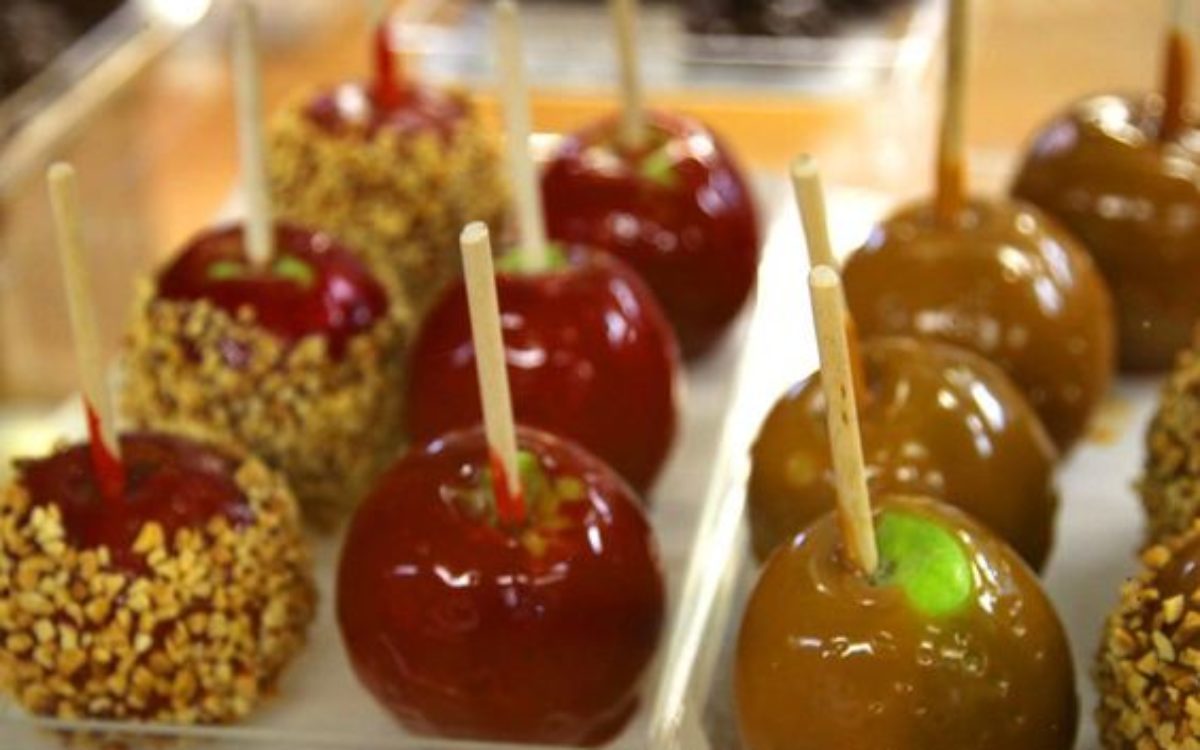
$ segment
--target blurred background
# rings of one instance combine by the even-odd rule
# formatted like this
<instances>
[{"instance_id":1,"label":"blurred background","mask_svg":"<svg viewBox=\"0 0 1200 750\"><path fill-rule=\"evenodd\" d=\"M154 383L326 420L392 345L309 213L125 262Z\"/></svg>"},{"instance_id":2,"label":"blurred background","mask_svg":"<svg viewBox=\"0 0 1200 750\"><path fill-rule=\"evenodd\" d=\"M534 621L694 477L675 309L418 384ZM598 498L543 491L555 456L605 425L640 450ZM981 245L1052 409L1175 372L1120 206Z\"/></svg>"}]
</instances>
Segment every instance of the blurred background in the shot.
<instances>
[{"instance_id":1,"label":"blurred background","mask_svg":"<svg viewBox=\"0 0 1200 750\"><path fill-rule=\"evenodd\" d=\"M76 380L41 174L50 161L67 157L79 166L102 315L101 328L114 348L131 305L135 281L229 203L237 177L232 95L227 58L228 6L221 0L3 0L0 20L0 416L36 412L67 394ZM829 181L912 197L928 189L943 18L941 0L649 0L643 9L641 46L647 87L655 103L697 115L718 129L752 171L781 175L787 160L801 149L820 154ZM1001 189L1009 160L1038 123L1070 100L1098 89L1146 89L1157 77L1161 4L1115 0L979 0L969 129L977 188ZM537 130L567 131L613 106L616 75L605 5L599 0L528 0L523 3ZM366 71L369 58L366 4L352 0L259 0L264 26L265 92L269 106ZM396 4L391 27L394 44L409 67L439 81L457 81L474 89L492 115L489 4L467 0L408 0Z\"/></svg>"}]
</instances>

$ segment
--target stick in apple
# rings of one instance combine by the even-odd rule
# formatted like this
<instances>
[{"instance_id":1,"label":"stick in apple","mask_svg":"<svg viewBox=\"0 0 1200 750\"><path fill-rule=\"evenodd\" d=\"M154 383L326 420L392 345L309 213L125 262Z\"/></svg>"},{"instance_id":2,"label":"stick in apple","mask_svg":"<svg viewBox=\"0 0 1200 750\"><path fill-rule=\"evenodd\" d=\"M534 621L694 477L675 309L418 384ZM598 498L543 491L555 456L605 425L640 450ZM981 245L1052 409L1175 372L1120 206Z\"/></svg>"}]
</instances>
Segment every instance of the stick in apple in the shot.
<instances>
[{"instance_id":1,"label":"stick in apple","mask_svg":"<svg viewBox=\"0 0 1200 750\"><path fill-rule=\"evenodd\" d=\"M802 154L793 161L790 171L795 198L805 236L810 268L825 266L837 268L838 262L833 251L829 233L824 191L817 161L812 155ZM856 396L861 402L867 398L868 394L857 329L852 318L846 314L846 335Z\"/></svg>"},{"instance_id":2,"label":"stick in apple","mask_svg":"<svg viewBox=\"0 0 1200 750\"><path fill-rule=\"evenodd\" d=\"M827 266L820 266L810 271L809 282L816 325L821 367L821 380L827 404L827 420L836 482L838 515L850 562L864 575L873 575L878 565L878 555L868 493L847 335L847 317L841 281L836 271Z\"/></svg>"},{"instance_id":3,"label":"stick in apple","mask_svg":"<svg viewBox=\"0 0 1200 750\"><path fill-rule=\"evenodd\" d=\"M259 52L257 11L248 0L239 0L236 6L234 37L234 70L237 105L237 119L244 190L247 209L247 233L246 254L252 267L262 268L268 265L274 253L273 242L273 220L266 172L265 145Z\"/></svg>"},{"instance_id":4,"label":"stick in apple","mask_svg":"<svg viewBox=\"0 0 1200 750\"><path fill-rule=\"evenodd\" d=\"M622 105L621 140L623 145L632 149L638 148L643 143L645 134L645 111L637 46L638 0L610 0L610 8L614 23L617 45Z\"/></svg>"},{"instance_id":5,"label":"stick in apple","mask_svg":"<svg viewBox=\"0 0 1200 750\"><path fill-rule=\"evenodd\" d=\"M1189 16L1191 0L1169 0L1169 15L1162 83L1163 91L1163 114L1159 137L1161 141L1169 141L1178 136L1184 125L1184 113L1190 85L1192 63Z\"/></svg>"},{"instance_id":6,"label":"stick in apple","mask_svg":"<svg viewBox=\"0 0 1200 750\"><path fill-rule=\"evenodd\" d=\"M945 226L954 224L962 208L965 190L965 139L964 128L970 43L969 37L971 18L970 0L950 0L942 117L938 148L935 205L936 216Z\"/></svg>"},{"instance_id":7,"label":"stick in apple","mask_svg":"<svg viewBox=\"0 0 1200 750\"><path fill-rule=\"evenodd\" d=\"M390 0L368 0L369 22L373 31L373 68L372 95L376 106L386 109L399 105L401 97L401 88L402 73L392 46L390 36L389 16Z\"/></svg>"},{"instance_id":8,"label":"stick in apple","mask_svg":"<svg viewBox=\"0 0 1200 750\"><path fill-rule=\"evenodd\" d=\"M524 522L526 512L517 461L518 452L494 273L492 250L487 225L475 221L462 230L460 242L484 422L495 482L494 490L499 518L508 526L519 526Z\"/></svg>"},{"instance_id":9,"label":"stick in apple","mask_svg":"<svg viewBox=\"0 0 1200 750\"><path fill-rule=\"evenodd\" d=\"M74 342L82 384L88 426L91 461L103 498L111 507L119 508L125 485L124 469L121 460L113 398L105 373L86 263L75 169L66 163L56 163L48 169L47 178Z\"/></svg>"},{"instance_id":10,"label":"stick in apple","mask_svg":"<svg viewBox=\"0 0 1200 750\"><path fill-rule=\"evenodd\" d=\"M499 0L496 5L496 26L498 62L501 70L500 92L506 124L509 166L513 176L522 251L529 267L542 269L547 263L547 243L541 198L539 193L535 166L529 150L531 125L529 97L525 77L522 36L517 5L511 0Z\"/></svg>"}]
</instances>

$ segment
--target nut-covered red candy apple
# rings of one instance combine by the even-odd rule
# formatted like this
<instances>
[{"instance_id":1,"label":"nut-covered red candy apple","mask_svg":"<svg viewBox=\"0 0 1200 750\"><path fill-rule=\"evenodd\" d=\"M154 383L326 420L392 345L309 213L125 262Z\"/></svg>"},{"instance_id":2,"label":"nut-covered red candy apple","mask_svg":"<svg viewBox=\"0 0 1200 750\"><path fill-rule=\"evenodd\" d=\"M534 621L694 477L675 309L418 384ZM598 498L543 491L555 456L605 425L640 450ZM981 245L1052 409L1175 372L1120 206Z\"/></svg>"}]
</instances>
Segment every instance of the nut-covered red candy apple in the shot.
<instances>
[{"instance_id":1,"label":"nut-covered red candy apple","mask_svg":"<svg viewBox=\"0 0 1200 750\"><path fill-rule=\"evenodd\" d=\"M1002 367L1023 391L1063 454L1082 437L1107 392L1115 365L1115 329L1111 300L1102 276L1078 242L1030 204L998 200L971 199L964 196L962 120L966 23L961 3L954 2L952 16L949 74L936 197L904 208L875 228L865 245L850 257L843 268L848 304L863 335L909 335L937 339L976 351Z\"/></svg>"},{"instance_id":2,"label":"nut-covered red candy apple","mask_svg":"<svg viewBox=\"0 0 1200 750\"><path fill-rule=\"evenodd\" d=\"M651 293L629 268L609 255L576 249L551 253L548 267L525 268L518 253L507 256L496 279L514 409L518 421L574 440L605 461L641 491L649 487L667 458L676 428L677 355L671 331ZM417 441L427 441L449 430L479 423L481 413L465 285L458 281L426 317L411 354L406 411L409 434Z\"/></svg>"},{"instance_id":3,"label":"nut-covered red candy apple","mask_svg":"<svg viewBox=\"0 0 1200 750\"><path fill-rule=\"evenodd\" d=\"M1186 110L1187 86L1191 58L1187 33L1180 25L1173 25L1168 34L1163 94L1138 95L1102 94L1074 103L1033 136L1032 144L1013 187L1014 195L1037 205L1072 232L1092 255L1113 292L1119 326L1119 351L1123 370L1158 371L1170 367L1177 353L1191 343L1195 326L1200 317L1200 295L1196 294L1195 279L1200 276L1200 132Z\"/></svg>"},{"instance_id":4,"label":"nut-covered red candy apple","mask_svg":"<svg viewBox=\"0 0 1200 750\"><path fill-rule=\"evenodd\" d=\"M546 165L542 177L548 232L554 240L598 248L619 256L641 274L657 296L675 330L685 357L692 360L711 350L738 315L755 285L760 248L756 211L750 189L734 157L713 131L689 117L644 108L636 40L638 0L619 0L612 5L623 105L619 113L605 118L564 139Z\"/></svg>"},{"instance_id":5,"label":"nut-covered red candy apple","mask_svg":"<svg viewBox=\"0 0 1200 750\"><path fill-rule=\"evenodd\" d=\"M746 750L863 750L886 747L890 750L1009 750L1016 748L1071 750L1077 730L1077 701L1070 650L1061 623L1033 573L1008 546L955 508L918 496L868 496L841 290L835 271L819 266L811 275L829 430L837 482L837 510L821 517L771 556L754 588L742 619L735 658L734 681L737 721Z\"/></svg>"},{"instance_id":6,"label":"nut-covered red candy apple","mask_svg":"<svg viewBox=\"0 0 1200 750\"><path fill-rule=\"evenodd\" d=\"M140 304L125 359L125 407L130 417L144 424L165 424L201 429L245 446L288 476L309 517L323 526L334 522L359 499L399 445L402 324L392 317L386 293L357 257L324 234L280 223L273 227L273 255L263 264L255 264L248 252L244 226L228 225L198 234L161 273Z\"/></svg>"},{"instance_id":7,"label":"nut-covered red candy apple","mask_svg":"<svg viewBox=\"0 0 1200 750\"><path fill-rule=\"evenodd\" d=\"M579 243L614 253L640 273L659 299L677 334L685 358L701 356L716 343L741 310L755 284L759 252L759 236L753 198L738 167L725 146L709 129L689 117L648 111L642 140L634 147L621 141L619 117L610 117L566 138L543 170L542 186L549 237L567 243Z\"/></svg>"},{"instance_id":8,"label":"nut-covered red candy apple","mask_svg":"<svg viewBox=\"0 0 1200 750\"><path fill-rule=\"evenodd\" d=\"M56 164L49 175L85 399L89 438L86 443L60 446L45 458L17 460L14 478L0 493L0 684L20 704L34 713L64 719L93 718L150 720L183 723L218 723L240 719L273 691L280 672L302 647L315 604L311 567L295 501L283 478L237 448L156 432L135 432L117 438L111 395L107 387L84 265L72 169Z\"/></svg>"},{"instance_id":9,"label":"nut-covered red candy apple","mask_svg":"<svg viewBox=\"0 0 1200 750\"><path fill-rule=\"evenodd\" d=\"M482 395L485 428L449 433L410 451L387 472L356 513L347 536L338 574L337 615L346 647L360 680L410 729L426 734L517 743L588 745L605 742L623 726L637 704L640 683L656 649L664 617L664 585L652 531L632 490L613 470L574 443L534 430L513 427L487 228L476 223L463 231L462 244L476 349L480 352L479 388Z\"/></svg>"},{"instance_id":10,"label":"nut-covered red candy apple","mask_svg":"<svg viewBox=\"0 0 1200 750\"><path fill-rule=\"evenodd\" d=\"M448 252L464 222L476 219L499 223L504 213L506 192L495 135L465 90L438 88L401 69L389 38L390 24L386 15L376 20L372 47L373 71L369 81L346 81L281 109L273 118L269 135L268 169L272 196L284 218L331 232L361 255L389 292L394 304L410 315L420 316L458 272L455 254ZM392 4L382 0L376 6Z\"/></svg>"}]
</instances>

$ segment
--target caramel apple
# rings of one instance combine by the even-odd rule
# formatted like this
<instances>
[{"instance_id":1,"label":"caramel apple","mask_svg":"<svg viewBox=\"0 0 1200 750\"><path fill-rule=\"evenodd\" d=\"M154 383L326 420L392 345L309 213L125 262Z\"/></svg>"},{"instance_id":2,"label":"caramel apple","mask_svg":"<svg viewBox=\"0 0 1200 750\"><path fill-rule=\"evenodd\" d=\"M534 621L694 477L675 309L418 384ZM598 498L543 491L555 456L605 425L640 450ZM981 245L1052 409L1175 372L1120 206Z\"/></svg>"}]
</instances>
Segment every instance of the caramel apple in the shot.
<instances>
[{"instance_id":1,"label":"caramel apple","mask_svg":"<svg viewBox=\"0 0 1200 750\"><path fill-rule=\"evenodd\" d=\"M762 572L746 610L738 638L734 679L738 721L745 750L865 750L885 747L891 750L1010 750L1014 748L1073 749L1078 716L1073 666L1063 627L1036 578L1011 548L957 510L919 497L889 496L878 499L874 517L880 562L876 574L865 576L849 565L834 514L826 514L774 554Z\"/></svg>"},{"instance_id":2,"label":"caramel apple","mask_svg":"<svg viewBox=\"0 0 1200 750\"><path fill-rule=\"evenodd\" d=\"M30 712L60 718L138 719L179 723L224 723L242 718L273 692L280 673L303 646L316 603L310 561L294 499L284 480L255 459L232 449L162 433L138 432L120 438L121 455L98 468L92 456L102 448L94 433L90 444L63 446L47 457L17 461L15 480L0 493L0 575L0 671L13 698Z\"/></svg>"},{"instance_id":3,"label":"caramel apple","mask_svg":"<svg viewBox=\"0 0 1200 750\"><path fill-rule=\"evenodd\" d=\"M862 342L860 349L864 386L860 395L860 418L869 487L873 494L925 495L960 507L1014 547L1035 571L1043 566L1051 549L1058 499L1053 477L1058 454L1034 412L1001 370L973 352L934 342L885 337ZM783 395L766 418L753 446L747 503L754 550L760 562L835 505L831 449L825 427L825 403L818 372Z\"/></svg>"},{"instance_id":4,"label":"caramel apple","mask_svg":"<svg viewBox=\"0 0 1200 750\"><path fill-rule=\"evenodd\" d=\"M1181 353L1176 366L1162 387L1158 405L1146 430L1143 470L1137 486L1147 517L1147 543L1160 542L1190 529L1200 515L1200 422L1200 358L1193 347Z\"/></svg>"},{"instance_id":5,"label":"caramel apple","mask_svg":"<svg viewBox=\"0 0 1200 750\"><path fill-rule=\"evenodd\" d=\"M938 188L933 200L907 206L878 226L864 245L847 262L843 270L850 309L863 336L906 335L936 339L976 351L1002 367L1020 387L1063 453L1080 440L1111 382L1115 362L1114 341L1115 328L1110 297L1103 280L1087 254L1073 238L1029 204L965 197L963 120L967 22L961 0L951 4L946 101L938 165Z\"/></svg>"},{"instance_id":6,"label":"caramel apple","mask_svg":"<svg viewBox=\"0 0 1200 750\"><path fill-rule=\"evenodd\" d=\"M494 136L465 90L433 88L400 70L388 37L388 20L380 19L373 36L374 71L370 81L341 83L287 106L273 118L269 135L268 170L272 197L284 218L328 231L360 254L389 291L395 306L419 317L459 272L454 252L448 252L465 222L480 219L498 226L504 214L506 193Z\"/></svg>"},{"instance_id":7,"label":"caramel apple","mask_svg":"<svg viewBox=\"0 0 1200 750\"><path fill-rule=\"evenodd\" d=\"M331 525L356 503L400 445L403 324L394 317L386 293L357 257L325 235L281 223L274 227L274 258L259 268L248 257L244 227L231 224L204 232L192 240L142 294L125 356L124 406L129 417L140 424L183 426L242 444L287 475L309 518L323 526Z\"/></svg>"},{"instance_id":8,"label":"caramel apple","mask_svg":"<svg viewBox=\"0 0 1200 750\"><path fill-rule=\"evenodd\" d=\"M1173 27L1168 34L1163 93L1143 95L1103 94L1075 102L1036 133L1013 187L1013 194L1040 207L1074 234L1092 255L1111 288L1116 305L1122 369L1133 371L1159 371L1170 367L1177 352L1189 344L1200 313L1200 300L1192 282L1200 273L1200 136L1185 105L1191 60L1184 30Z\"/></svg>"},{"instance_id":9,"label":"caramel apple","mask_svg":"<svg viewBox=\"0 0 1200 750\"><path fill-rule=\"evenodd\" d=\"M1193 529L1147 549L1141 556L1142 567L1134 578L1121 585L1119 603L1106 621L1094 672L1100 699L1095 713L1103 745L1108 750L1153 750L1190 747L1200 742L1200 723L1196 710L1196 673L1200 666L1200 653L1195 646L1200 617L1200 526Z\"/></svg>"}]
</instances>

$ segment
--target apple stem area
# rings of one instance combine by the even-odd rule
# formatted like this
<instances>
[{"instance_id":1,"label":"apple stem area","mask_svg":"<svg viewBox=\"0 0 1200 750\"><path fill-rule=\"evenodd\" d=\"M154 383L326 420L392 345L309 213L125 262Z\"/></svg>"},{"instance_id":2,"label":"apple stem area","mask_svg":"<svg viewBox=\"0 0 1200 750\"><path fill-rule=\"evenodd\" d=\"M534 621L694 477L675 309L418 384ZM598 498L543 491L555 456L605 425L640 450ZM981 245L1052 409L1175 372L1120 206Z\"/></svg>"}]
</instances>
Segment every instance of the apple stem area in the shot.
<instances>
[{"instance_id":1,"label":"apple stem area","mask_svg":"<svg viewBox=\"0 0 1200 750\"><path fill-rule=\"evenodd\" d=\"M1162 87L1163 105L1162 122L1159 135L1162 142L1171 141L1179 135L1185 123L1185 105L1189 94L1192 58L1192 46L1186 31L1172 24L1168 31L1164 62Z\"/></svg>"},{"instance_id":2,"label":"apple stem area","mask_svg":"<svg viewBox=\"0 0 1200 750\"><path fill-rule=\"evenodd\" d=\"M377 16L374 20L373 41L373 66L372 97L377 107L385 110L398 106L401 98L401 83L402 73L391 44L387 12L381 7L377 12Z\"/></svg>"}]
</instances>

